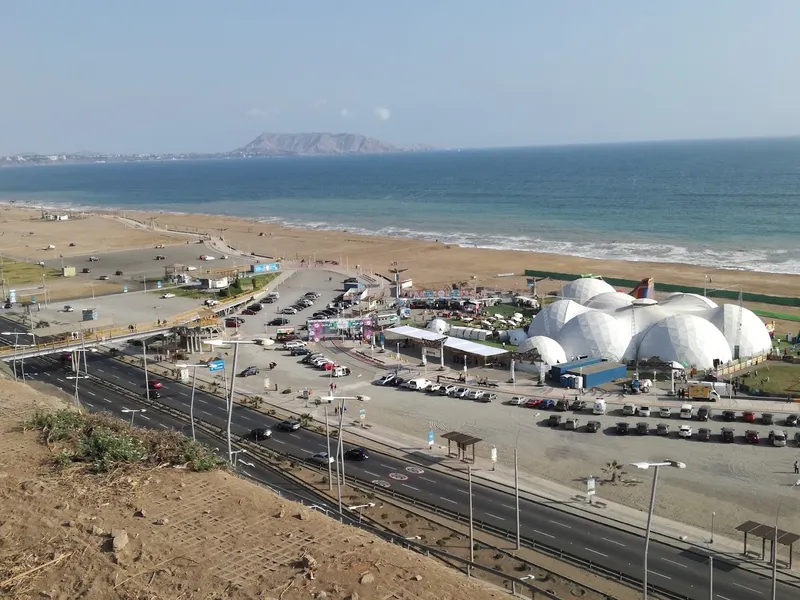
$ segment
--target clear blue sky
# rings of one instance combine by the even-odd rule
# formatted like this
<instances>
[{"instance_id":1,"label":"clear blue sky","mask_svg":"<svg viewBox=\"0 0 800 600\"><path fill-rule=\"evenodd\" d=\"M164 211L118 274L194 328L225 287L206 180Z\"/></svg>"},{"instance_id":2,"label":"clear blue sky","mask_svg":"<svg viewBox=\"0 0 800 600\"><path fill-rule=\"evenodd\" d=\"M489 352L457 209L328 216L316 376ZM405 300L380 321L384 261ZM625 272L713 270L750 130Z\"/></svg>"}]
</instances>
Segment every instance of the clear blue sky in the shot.
<instances>
[{"instance_id":1,"label":"clear blue sky","mask_svg":"<svg viewBox=\"0 0 800 600\"><path fill-rule=\"evenodd\" d=\"M432 1L230 0L138 0L131 2L41 0L0 4L0 153L90 150L126 152L227 150L244 144L261 132L342 131L366 134L400 144L428 143L441 147L505 146L662 139L800 135L800 0L671 0L664 2L633 0L436 0Z\"/></svg>"}]
</instances>

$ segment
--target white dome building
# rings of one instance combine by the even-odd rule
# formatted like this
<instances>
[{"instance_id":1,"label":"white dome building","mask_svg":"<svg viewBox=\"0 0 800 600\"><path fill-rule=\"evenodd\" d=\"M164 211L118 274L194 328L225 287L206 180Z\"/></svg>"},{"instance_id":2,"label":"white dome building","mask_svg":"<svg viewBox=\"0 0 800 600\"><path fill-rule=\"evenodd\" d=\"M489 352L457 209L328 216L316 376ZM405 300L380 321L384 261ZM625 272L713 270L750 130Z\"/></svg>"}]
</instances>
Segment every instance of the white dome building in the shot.
<instances>
[{"instance_id":1,"label":"white dome building","mask_svg":"<svg viewBox=\"0 0 800 600\"><path fill-rule=\"evenodd\" d=\"M734 304L725 304L707 312L704 316L722 333L729 345L732 355L735 355L735 346L738 340L740 358L756 356L770 351L772 347L772 341L765 325L757 315L748 309ZM741 311L741 336L738 332L740 309Z\"/></svg>"},{"instance_id":2,"label":"white dome building","mask_svg":"<svg viewBox=\"0 0 800 600\"><path fill-rule=\"evenodd\" d=\"M641 343L644 336L651 327L669 316L673 313L657 304L642 304L637 302L625 307L619 308L611 314L629 334L630 342L624 356L625 360L636 360L636 352Z\"/></svg>"},{"instance_id":3,"label":"white dome building","mask_svg":"<svg viewBox=\"0 0 800 600\"><path fill-rule=\"evenodd\" d=\"M515 346L521 345L527 338L527 334L524 329L512 329L505 332L501 332L501 341L502 339L502 333L507 333L507 341L511 344Z\"/></svg>"},{"instance_id":4,"label":"white dome building","mask_svg":"<svg viewBox=\"0 0 800 600\"><path fill-rule=\"evenodd\" d=\"M573 281L563 286L560 293L561 298L573 300L581 304L585 304L591 299L603 293L608 293L617 291L612 286L603 280L589 277L585 277Z\"/></svg>"},{"instance_id":5,"label":"white dome building","mask_svg":"<svg viewBox=\"0 0 800 600\"><path fill-rule=\"evenodd\" d=\"M615 291L613 292L604 292L593 297L584 304L588 308L607 311L629 306L634 302L634 298L630 295L622 292Z\"/></svg>"},{"instance_id":6,"label":"white dome building","mask_svg":"<svg viewBox=\"0 0 800 600\"><path fill-rule=\"evenodd\" d=\"M605 312L597 311L590 311L578 315L565 324L555 339L563 348L568 360L581 356L585 356L619 361L623 359L631 340L630 331L625 329L618 320Z\"/></svg>"},{"instance_id":7,"label":"white dome building","mask_svg":"<svg viewBox=\"0 0 800 600\"><path fill-rule=\"evenodd\" d=\"M639 347L639 360L645 360L655 356L664 361L675 361L702 369L713 368L714 359L718 359L723 364L732 361L732 353L728 342L723 334L709 321L699 316L691 314L672 314L651 327L644 336Z\"/></svg>"},{"instance_id":8,"label":"white dome building","mask_svg":"<svg viewBox=\"0 0 800 600\"><path fill-rule=\"evenodd\" d=\"M521 353L529 352L533 350L537 351L541 357L542 361L548 365L553 365L567 362L566 355L563 348L556 341L551 338L543 336L536 336L528 338L517 347L516 352Z\"/></svg>"},{"instance_id":9,"label":"white dome building","mask_svg":"<svg viewBox=\"0 0 800 600\"><path fill-rule=\"evenodd\" d=\"M544 336L554 338L565 324L575 316L592 310L572 300L564 299L553 301L549 304L536 315L532 321L528 329L528 337L539 336Z\"/></svg>"},{"instance_id":10,"label":"white dome building","mask_svg":"<svg viewBox=\"0 0 800 600\"><path fill-rule=\"evenodd\" d=\"M671 311L676 312L695 312L708 310L710 308L717 308L717 304L708 298L699 294L677 292L669 295L659 303L662 305L668 306Z\"/></svg>"},{"instance_id":11,"label":"white dome building","mask_svg":"<svg viewBox=\"0 0 800 600\"><path fill-rule=\"evenodd\" d=\"M433 319L428 323L427 328L428 330L436 333L442 335L446 335L450 329L450 324L442 319Z\"/></svg>"}]
</instances>

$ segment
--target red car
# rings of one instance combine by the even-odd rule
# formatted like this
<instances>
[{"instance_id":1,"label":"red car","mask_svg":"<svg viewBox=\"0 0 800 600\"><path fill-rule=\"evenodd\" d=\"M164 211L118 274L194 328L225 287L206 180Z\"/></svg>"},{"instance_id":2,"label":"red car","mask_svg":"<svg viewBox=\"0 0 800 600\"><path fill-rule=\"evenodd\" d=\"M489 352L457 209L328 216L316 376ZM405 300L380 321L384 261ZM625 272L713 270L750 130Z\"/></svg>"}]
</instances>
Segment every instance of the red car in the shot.
<instances>
[{"instance_id":1,"label":"red car","mask_svg":"<svg viewBox=\"0 0 800 600\"><path fill-rule=\"evenodd\" d=\"M163 385L160 381L156 380L150 380L149 383L149 388L152 389L159 389L163 388Z\"/></svg>"},{"instance_id":2,"label":"red car","mask_svg":"<svg viewBox=\"0 0 800 600\"><path fill-rule=\"evenodd\" d=\"M529 399L529 400L525 402L524 407L529 408L538 408L542 401L541 399Z\"/></svg>"},{"instance_id":3,"label":"red car","mask_svg":"<svg viewBox=\"0 0 800 600\"><path fill-rule=\"evenodd\" d=\"M754 430L749 430L745 432L745 438L747 443L754 444L758 444L760 440L758 432Z\"/></svg>"},{"instance_id":4,"label":"red car","mask_svg":"<svg viewBox=\"0 0 800 600\"><path fill-rule=\"evenodd\" d=\"M756 418L755 412L751 411L744 411L744 412L742 416L742 420L745 422L751 423L755 422L755 418Z\"/></svg>"}]
</instances>

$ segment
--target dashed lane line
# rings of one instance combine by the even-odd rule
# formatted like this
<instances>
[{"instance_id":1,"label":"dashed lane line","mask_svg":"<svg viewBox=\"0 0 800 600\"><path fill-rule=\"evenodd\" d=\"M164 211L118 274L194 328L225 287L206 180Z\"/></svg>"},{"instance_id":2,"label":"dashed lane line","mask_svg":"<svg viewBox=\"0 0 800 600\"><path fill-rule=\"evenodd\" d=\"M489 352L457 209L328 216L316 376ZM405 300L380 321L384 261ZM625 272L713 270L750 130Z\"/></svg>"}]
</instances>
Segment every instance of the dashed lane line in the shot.
<instances>
[{"instance_id":1,"label":"dashed lane line","mask_svg":"<svg viewBox=\"0 0 800 600\"><path fill-rule=\"evenodd\" d=\"M416 491L420 491L419 488L417 488L413 486L404 483L400 485Z\"/></svg>"},{"instance_id":2,"label":"dashed lane line","mask_svg":"<svg viewBox=\"0 0 800 600\"><path fill-rule=\"evenodd\" d=\"M281 440L277 439L273 437L270 438L270 439L275 442L281 444L285 444L285 442Z\"/></svg>"},{"instance_id":3,"label":"dashed lane line","mask_svg":"<svg viewBox=\"0 0 800 600\"><path fill-rule=\"evenodd\" d=\"M111 404L112 402L111 400L104 398L102 399L107 403Z\"/></svg>"},{"instance_id":4,"label":"dashed lane line","mask_svg":"<svg viewBox=\"0 0 800 600\"><path fill-rule=\"evenodd\" d=\"M500 521L504 521L505 519L496 515L489 513L485 513L486 516Z\"/></svg>"},{"instance_id":5,"label":"dashed lane line","mask_svg":"<svg viewBox=\"0 0 800 600\"><path fill-rule=\"evenodd\" d=\"M436 484L437 483L435 480L425 477L420 476L419 479L421 479L428 482Z\"/></svg>"},{"instance_id":6,"label":"dashed lane line","mask_svg":"<svg viewBox=\"0 0 800 600\"><path fill-rule=\"evenodd\" d=\"M571 529L572 528L571 526L554 520L550 520L550 522L554 524L562 527Z\"/></svg>"},{"instance_id":7,"label":"dashed lane line","mask_svg":"<svg viewBox=\"0 0 800 600\"><path fill-rule=\"evenodd\" d=\"M534 533L536 533L540 535L554 539L555 539L555 536L538 530L534 530Z\"/></svg>"},{"instance_id":8,"label":"dashed lane line","mask_svg":"<svg viewBox=\"0 0 800 600\"><path fill-rule=\"evenodd\" d=\"M101 369L97 368L95 370L100 373L105 373L105 371Z\"/></svg>"},{"instance_id":9,"label":"dashed lane line","mask_svg":"<svg viewBox=\"0 0 800 600\"><path fill-rule=\"evenodd\" d=\"M688 565L668 559L669 558L662 558L664 561L683 568L688 568Z\"/></svg>"},{"instance_id":10,"label":"dashed lane line","mask_svg":"<svg viewBox=\"0 0 800 600\"><path fill-rule=\"evenodd\" d=\"M86 393L94 397L95 396L97 395L94 392L87 390Z\"/></svg>"},{"instance_id":11,"label":"dashed lane line","mask_svg":"<svg viewBox=\"0 0 800 600\"><path fill-rule=\"evenodd\" d=\"M625 544L618 541L609 539L604 537L601 538L601 539L607 542L620 546L625 547Z\"/></svg>"},{"instance_id":12,"label":"dashed lane line","mask_svg":"<svg viewBox=\"0 0 800 600\"><path fill-rule=\"evenodd\" d=\"M441 501L442 500L453 504L458 504L457 502L448 498L443 497L439 497Z\"/></svg>"},{"instance_id":13,"label":"dashed lane line","mask_svg":"<svg viewBox=\"0 0 800 600\"><path fill-rule=\"evenodd\" d=\"M589 552L602 556L607 558L609 556L606 554L588 547L585 547L584 549Z\"/></svg>"},{"instance_id":14,"label":"dashed lane line","mask_svg":"<svg viewBox=\"0 0 800 600\"><path fill-rule=\"evenodd\" d=\"M302 452L313 455L314 453L313 451L301 448L299 450Z\"/></svg>"},{"instance_id":15,"label":"dashed lane line","mask_svg":"<svg viewBox=\"0 0 800 600\"><path fill-rule=\"evenodd\" d=\"M516 511L516 507L514 506L507 505L505 504L501 504L501 506L503 506L505 508Z\"/></svg>"},{"instance_id":16,"label":"dashed lane line","mask_svg":"<svg viewBox=\"0 0 800 600\"><path fill-rule=\"evenodd\" d=\"M738 587L749 591L750 592L757 594L762 595L762 592L734 582L729 582L733 585Z\"/></svg>"},{"instance_id":17,"label":"dashed lane line","mask_svg":"<svg viewBox=\"0 0 800 600\"><path fill-rule=\"evenodd\" d=\"M666 579L671 580L672 578L668 576L658 572L648 569L648 573L659 576Z\"/></svg>"},{"instance_id":18,"label":"dashed lane line","mask_svg":"<svg viewBox=\"0 0 800 600\"><path fill-rule=\"evenodd\" d=\"M89 403L90 402L84 402L86 405L92 408L94 408L94 405Z\"/></svg>"},{"instance_id":19,"label":"dashed lane line","mask_svg":"<svg viewBox=\"0 0 800 600\"><path fill-rule=\"evenodd\" d=\"M151 418L145 415L141 414L140 414L140 418L144 419L150 422Z\"/></svg>"},{"instance_id":20,"label":"dashed lane line","mask_svg":"<svg viewBox=\"0 0 800 600\"><path fill-rule=\"evenodd\" d=\"M365 473L371 476L378 478L382 477L381 476L377 474L367 471L365 471Z\"/></svg>"}]
</instances>

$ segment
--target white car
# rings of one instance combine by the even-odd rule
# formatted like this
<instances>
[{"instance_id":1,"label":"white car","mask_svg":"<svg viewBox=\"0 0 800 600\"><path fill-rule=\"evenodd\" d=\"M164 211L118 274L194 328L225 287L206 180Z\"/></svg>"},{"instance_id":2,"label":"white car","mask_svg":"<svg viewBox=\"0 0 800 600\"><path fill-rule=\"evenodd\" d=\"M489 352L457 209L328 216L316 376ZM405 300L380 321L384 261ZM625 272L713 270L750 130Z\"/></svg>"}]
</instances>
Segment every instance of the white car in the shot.
<instances>
[{"instance_id":1,"label":"white car","mask_svg":"<svg viewBox=\"0 0 800 600\"><path fill-rule=\"evenodd\" d=\"M281 314L292 315L297 314L298 310L292 307L287 307L281 310Z\"/></svg>"},{"instance_id":2,"label":"white car","mask_svg":"<svg viewBox=\"0 0 800 600\"><path fill-rule=\"evenodd\" d=\"M650 417L651 415L651 410L649 407L645 406L642 406L638 407L637 412L638 416L643 417Z\"/></svg>"},{"instance_id":3,"label":"white car","mask_svg":"<svg viewBox=\"0 0 800 600\"><path fill-rule=\"evenodd\" d=\"M469 390L468 388L462 387L457 387L449 394L453 397L463 398L468 394Z\"/></svg>"},{"instance_id":4,"label":"white car","mask_svg":"<svg viewBox=\"0 0 800 600\"><path fill-rule=\"evenodd\" d=\"M623 407L623 415L628 416L632 416L636 414L636 405L632 403L626 403Z\"/></svg>"},{"instance_id":5,"label":"white car","mask_svg":"<svg viewBox=\"0 0 800 600\"><path fill-rule=\"evenodd\" d=\"M207 255L202 255L198 258L201 260L206 261L211 261L215 259L215 257Z\"/></svg>"},{"instance_id":6,"label":"white car","mask_svg":"<svg viewBox=\"0 0 800 600\"><path fill-rule=\"evenodd\" d=\"M161 296L162 299L167 299L176 297L174 293L166 293Z\"/></svg>"},{"instance_id":7,"label":"white car","mask_svg":"<svg viewBox=\"0 0 800 600\"><path fill-rule=\"evenodd\" d=\"M295 348L305 347L306 343L300 340L294 340L292 341L286 342L283 346L284 349L289 350Z\"/></svg>"},{"instance_id":8,"label":"white car","mask_svg":"<svg viewBox=\"0 0 800 600\"><path fill-rule=\"evenodd\" d=\"M681 425L679 429L678 434L681 438L687 439L691 437L693 433L692 427L688 425Z\"/></svg>"},{"instance_id":9,"label":"white car","mask_svg":"<svg viewBox=\"0 0 800 600\"><path fill-rule=\"evenodd\" d=\"M663 406L665 407L660 407L659 412L659 416L662 418L671 418L671 411L670 407Z\"/></svg>"},{"instance_id":10,"label":"white car","mask_svg":"<svg viewBox=\"0 0 800 600\"><path fill-rule=\"evenodd\" d=\"M476 400L481 398L484 394L484 392L480 390L469 390L466 394L466 398L469 399Z\"/></svg>"},{"instance_id":11,"label":"white car","mask_svg":"<svg viewBox=\"0 0 800 600\"><path fill-rule=\"evenodd\" d=\"M453 385L445 385L439 389L439 394L442 395L450 396L455 390L457 386Z\"/></svg>"},{"instance_id":12,"label":"white car","mask_svg":"<svg viewBox=\"0 0 800 600\"><path fill-rule=\"evenodd\" d=\"M437 393L442 387L442 385L437 383L432 383L425 391L429 393Z\"/></svg>"},{"instance_id":13,"label":"white car","mask_svg":"<svg viewBox=\"0 0 800 600\"><path fill-rule=\"evenodd\" d=\"M188 271L197 271L197 267L195 266L187 266L186 269Z\"/></svg>"},{"instance_id":14,"label":"white car","mask_svg":"<svg viewBox=\"0 0 800 600\"><path fill-rule=\"evenodd\" d=\"M210 307L211 306L215 306L219 304L219 301L212 299L208 299L204 301L204 303L205 305Z\"/></svg>"},{"instance_id":15,"label":"white car","mask_svg":"<svg viewBox=\"0 0 800 600\"><path fill-rule=\"evenodd\" d=\"M508 404L514 406L520 406L524 405L527 401L527 397L519 396L514 396L509 400Z\"/></svg>"},{"instance_id":16,"label":"white car","mask_svg":"<svg viewBox=\"0 0 800 600\"><path fill-rule=\"evenodd\" d=\"M320 452L313 455L312 458L313 461L322 464L334 464L334 457L329 456L327 452Z\"/></svg>"},{"instance_id":17,"label":"white car","mask_svg":"<svg viewBox=\"0 0 800 600\"><path fill-rule=\"evenodd\" d=\"M387 385L395 378L395 374L389 373L384 375L376 381L377 386L378 385Z\"/></svg>"}]
</instances>

